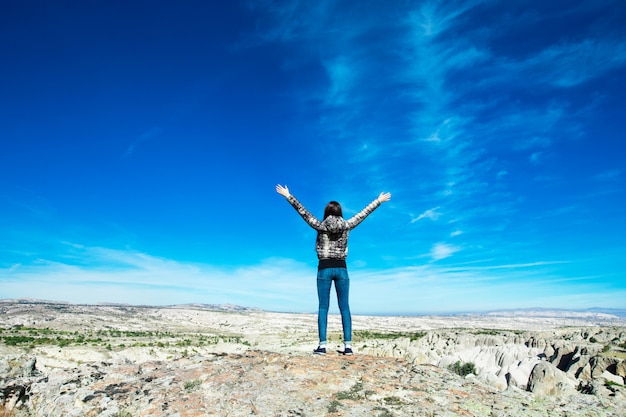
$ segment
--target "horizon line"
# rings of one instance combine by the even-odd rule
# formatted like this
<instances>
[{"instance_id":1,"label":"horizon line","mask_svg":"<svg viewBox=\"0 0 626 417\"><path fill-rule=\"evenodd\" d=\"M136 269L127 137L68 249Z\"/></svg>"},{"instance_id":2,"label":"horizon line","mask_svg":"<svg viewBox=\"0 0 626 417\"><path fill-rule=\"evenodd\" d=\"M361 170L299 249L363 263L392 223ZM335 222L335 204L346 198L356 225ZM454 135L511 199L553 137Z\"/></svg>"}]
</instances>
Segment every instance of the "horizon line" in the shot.
<instances>
[{"instance_id":1,"label":"horizon line","mask_svg":"<svg viewBox=\"0 0 626 417\"><path fill-rule=\"evenodd\" d=\"M591 307L580 309L576 309L541 307L521 307L517 308L488 310L433 312L398 312L394 313L382 312L352 313L353 316L377 316L382 317L387 316L391 317L408 316L451 316L474 315L493 315L509 313L524 313L529 315L533 313L546 314L538 317L572 318L567 316L557 315L550 315L546 313L555 313L565 314L569 313L605 315L620 319L626 318L626 309L597 307ZM121 307L144 308L161 308L202 307L224 312L263 312L281 314L318 314L316 312L268 310L252 306L245 306L229 303L194 303L196 302L173 304L134 304L114 302L82 303L54 300L23 298L16 298L12 299L0 299L0 303L66 305L89 307ZM332 315L340 314L337 312L328 312Z\"/></svg>"}]
</instances>

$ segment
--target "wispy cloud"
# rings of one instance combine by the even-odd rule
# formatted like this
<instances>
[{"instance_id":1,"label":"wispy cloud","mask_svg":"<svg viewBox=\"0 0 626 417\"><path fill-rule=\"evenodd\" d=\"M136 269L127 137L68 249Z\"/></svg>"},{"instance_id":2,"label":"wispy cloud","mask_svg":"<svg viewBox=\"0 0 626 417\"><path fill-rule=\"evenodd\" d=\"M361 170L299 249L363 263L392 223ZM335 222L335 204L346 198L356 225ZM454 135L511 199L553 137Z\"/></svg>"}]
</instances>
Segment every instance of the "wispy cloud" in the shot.
<instances>
[{"instance_id":1,"label":"wispy cloud","mask_svg":"<svg viewBox=\"0 0 626 417\"><path fill-rule=\"evenodd\" d=\"M549 46L536 55L524 61L513 63L515 70L524 72L529 75L535 75L535 77L529 77L529 80L543 81L557 87L570 88L598 77L609 71L622 67L626 64L626 42L612 39L588 38L577 42L566 43Z\"/></svg>"},{"instance_id":2,"label":"wispy cloud","mask_svg":"<svg viewBox=\"0 0 626 417\"><path fill-rule=\"evenodd\" d=\"M374 271L360 270L352 273L359 276L359 283L350 288L353 308L360 311L368 308L374 311L391 311L395 309L395 313L418 312L426 313L439 312L487 311L497 309L542 307L561 308L587 308L591 305L621 306L619 297L626 294L624 290L617 290L617 294L611 294L614 289L594 287L594 282L599 278L590 276L578 276L571 279L553 275L551 269L552 263L537 262L526 264L492 265L483 267L467 268L442 266L435 263L412 267L396 268L384 271ZM394 300L394 306L387 305L390 299ZM507 270L506 276L501 272Z\"/></svg>"},{"instance_id":3,"label":"wispy cloud","mask_svg":"<svg viewBox=\"0 0 626 417\"><path fill-rule=\"evenodd\" d=\"M304 265L287 259L271 258L260 264L232 269L214 267L209 265L184 263L130 250L120 250L98 247L84 247L77 245L62 261L39 259L34 264L15 266L0 270L0 283L3 298L25 297L86 303L117 302L136 304L170 304L194 302L203 303L232 303L263 308L268 310L281 309L291 311L311 311L315 309L314 299L303 302L301 294L313 291L315 271Z\"/></svg>"},{"instance_id":4,"label":"wispy cloud","mask_svg":"<svg viewBox=\"0 0 626 417\"><path fill-rule=\"evenodd\" d=\"M56 262L41 260L35 263L0 270L0 286L3 298L34 298L83 303L116 302L140 305L165 305L189 303L227 303L280 311L315 312L317 305L314 268L289 259L269 258L258 264L231 269L202 264L183 263L135 251L78 246L72 255L82 257L78 263ZM575 276L566 278L552 274L551 269L556 263L542 261L523 264L501 264L447 266L431 263L419 266L372 270L356 267L350 274L356 278L351 289L351 303L354 314L383 313L429 313L463 311L483 311L501 308L522 307L585 308L591 305L619 306L626 294L622 291L597 289L591 285L598 277ZM459 249L445 243L438 243L433 248L433 255L443 259ZM563 289L563 279L572 284ZM505 278L501 270L508 270Z\"/></svg>"},{"instance_id":5,"label":"wispy cloud","mask_svg":"<svg viewBox=\"0 0 626 417\"><path fill-rule=\"evenodd\" d=\"M570 37L539 36L534 29L549 27L556 19L576 19L583 14L579 5L568 5L552 13L499 5L480 0L472 1L401 3L369 2L350 7L337 2L270 2L262 14L260 36L267 42L280 42L288 51L286 55L308 62L306 68L318 66L323 77L300 76L301 67L284 67L299 83L293 94L316 115L315 124L300 127L317 132L315 145L329 173L346 164L340 187L348 189L365 184L394 191L393 211L417 227L400 227L407 242L420 240L420 253L429 253L432 260L441 260L466 254L466 248L487 246L498 251L491 232L516 227L510 215L527 208L526 202L533 197L533 191L520 185L540 177L546 187L561 181L556 163L562 146L584 138L588 121L602 98L594 94L581 93L580 86L626 65L625 42L610 33L597 31L594 25L579 28ZM419 220L441 220L440 207L445 207L446 218L458 219L457 225L425 223ZM587 2L584 13L605 7ZM436 207L415 216L414 207ZM515 43L515 48L504 47L503 41ZM453 236L455 245L443 242ZM307 13L314 18L305 26ZM518 234L519 239L529 239L526 235Z\"/></svg>"},{"instance_id":6,"label":"wispy cloud","mask_svg":"<svg viewBox=\"0 0 626 417\"><path fill-rule=\"evenodd\" d=\"M432 247L430 255L433 260L436 261L444 259L449 257L460 250L460 248L443 242L438 242Z\"/></svg>"},{"instance_id":7,"label":"wispy cloud","mask_svg":"<svg viewBox=\"0 0 626 417\"><path fill-rule=\"evenodd\" d=\"M434 208L425 211L416 217L412 219L410 223L414 223L419 221L423 219L427 219L435 221L443 214L437 211L440 207L439 206Z\"/></svg>"}]
</instances>

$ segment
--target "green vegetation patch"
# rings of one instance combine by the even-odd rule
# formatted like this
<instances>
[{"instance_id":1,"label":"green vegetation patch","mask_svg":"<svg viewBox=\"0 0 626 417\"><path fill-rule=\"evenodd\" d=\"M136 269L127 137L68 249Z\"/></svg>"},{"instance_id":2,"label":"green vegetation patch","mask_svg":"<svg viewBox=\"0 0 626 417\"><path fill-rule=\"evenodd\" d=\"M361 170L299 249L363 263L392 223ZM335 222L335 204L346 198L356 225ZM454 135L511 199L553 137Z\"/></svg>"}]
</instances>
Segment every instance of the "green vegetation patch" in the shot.
<instances>
[{"instance_id":1,"label":"green vegetation patch","mask_svg":"<svg viewBox=\"0 0 626 417\"><path fill-rule=\"evenodd\" d=\"M411 342L419 339L423 337L428 333L424 332L379 332L367 330L357 330L353 332L353 333L356 340L365 341L363 340L379 339L388 340L404 338L408 338Z\"/></svg>"},{"instance_id":2,"label":"green vegetation patch","mask_svg":"<svg viewBox=\"0 0 626 417\"><path fill-rule=\"evenodd\" d=\"M471 362L467 362L463 363L461 361L457 361L457 362L449 366L449 370L463 377L464 377L470 374L476 374L475 364Z\"/></svg>"},{"instance_id":3,"label":"green vegetation patch","mask_svg":"<svg viewBox=\"0 0 626 417\"><path fill-rule=\"evenodd\" d=\"M386 405L393 405L397 406L404 405L405 403L401 398L394 396L388 396L390 397L385 397L383 400Z\"/></svg>"},{"instance_id":4,"label":"green vegetation patch","mask_svg":"<svg viewBox=\"0 0 626 417\"><path fill-rule=\"evenodd\" d=\"M348 391L344 391L338 392L335 396L337 400L357 400L362 398L361 392L363 389L363 382L358 382Z\"/></svg>"},{"instance_id":5,"label":"green vegetation patch","mask_svg":"<svg viewBox=\"0 0 626 417\"><path fill-rule=\"evenodd\" d=\"M170 332L152 331L128 331L113 329L91 331L87 330L82 332L56 330L48 328L29 328L21 325L8 329L2 328L0 334L0 343L9 346L32 348L39 346L82 346L86 345L101 346L110 351L114 347L123 348L128 346L137 347L194 347L217 344L221 342L249 345L248 341L241 336L233 335L193 334L178 334Z\"/></svg>"},{"instance_id":6,"label":"green vegetation patch","mask_svg":"<svg viewBox=\"0 0 626 417\"><path fill-rule=\"evenodd\" d=\"M524 334L524 331L520 330L498 329L477 329L472 332L475 335L488 335L492 336L505 335L510 333L518 335L520 335Z\"/></svg>"},{"instance_id":7,"label":"green vegetation patch","mask_svg":"<svg viewBox=\"0 0 626 417\"><path fill-rule=\"evenodd\" d=\"M379 412L376 416L377 417L394 417L394 414L386 408L382 407L374 407L373 410Z\"/></svg>"},{"instance_id":8,"label":"green vegetation patch","mask_svg":"<svg viewBox=\"0 0 626 417\"><path fill-rule=\"evenodd\" d=\"M198 388L202 383L202 381L200 380L195 380L191 381L188 381L184 383L184 387L185 391L190 392Z\"/></svg>"},{"instance_id":9,"label":"green vegetation patch","mask_svg":"<svg viewBox=\"0 0 626 417\"><path fill-rule=\"evenodd\" d=\"M332 414L338 412L338 410L341 405L341 404L338 400L334 399L335 400L332 400L328 407L328 412Z\"/></svg>"}]
</instances>

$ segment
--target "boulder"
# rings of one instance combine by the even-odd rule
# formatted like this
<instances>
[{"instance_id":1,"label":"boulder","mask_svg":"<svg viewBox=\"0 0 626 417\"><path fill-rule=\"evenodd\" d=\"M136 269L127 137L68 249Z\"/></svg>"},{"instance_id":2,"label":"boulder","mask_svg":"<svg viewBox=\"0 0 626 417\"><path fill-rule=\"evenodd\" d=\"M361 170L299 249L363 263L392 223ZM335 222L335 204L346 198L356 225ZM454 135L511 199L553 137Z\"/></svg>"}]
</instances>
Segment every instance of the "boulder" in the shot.
<instances>
[{"instance_id":1,"label":"boulder","mask_svg":"<svg viewBox=\"0 0 626 417\"><path fill-rule=\"evenodd\" d=\"M508 386L507 381L504 377L499 377L493 374L494 373L485 372L478 375L478 379L484 383L497 389L501 391L506 390Z\"/></svg>"},{"instance_id":2,"label":"boulder","mask_svg":"<svg viewBox=\"0 0 626 417\"><path fill-rule=\"evenodd\" d=\"M531 372L534 367L537 363L537 361L532 359L526 359L520 363L517 367L510 367L508 372L505 376L509 386L511 386L525 390L527 389L528 384Z\"/></svg>"},{"instance_id":3,"label":"boulder","mask_svg":"<svg viewBox=\"0 0 626 417\"><path fill-rule=\"evenodd\" d=\"M36 364L37 360L36 357L28 355L7 355L4 357L0 358L0 375L8 378L36 376L37 372Z\"/></svg>"},{"instance_id":4,"label":"boulder","mask_svg":"<svg viewBox=\"0 0 626 417\"><path fill-rule=\"evenodd\" d=\"M535 394L540 396L557 395L568 395L576 392L574 381L568 378L566 374L551 363L543 361L534 366L530 375L527 389Z\"/></svg>"}]
</instances>

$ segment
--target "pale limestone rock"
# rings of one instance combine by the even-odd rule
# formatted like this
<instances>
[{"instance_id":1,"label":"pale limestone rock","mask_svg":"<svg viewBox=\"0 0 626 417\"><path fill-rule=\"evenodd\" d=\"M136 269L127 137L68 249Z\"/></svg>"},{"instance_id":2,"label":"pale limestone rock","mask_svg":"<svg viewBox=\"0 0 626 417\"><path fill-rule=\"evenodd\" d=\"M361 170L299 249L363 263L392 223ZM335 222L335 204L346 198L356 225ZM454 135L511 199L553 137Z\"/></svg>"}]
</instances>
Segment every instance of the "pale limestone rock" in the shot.
<instances>
[{"instance_id":1,"label":"pale limestone rock","mask_svg":"<svg viewBox=\"0 0 626 417\"><path fill-rule=\"evenodd\" d=\"M480 381L501 391L506 390L508 386L506 378L503 376L500 377L492 373L484 372L485 373L480 373L477 377Z\"/></svg>"},{"instance_id":2,"label":"pale limestone rock","mask_svg":"<svg viewBox=\"0 0 626 417\"><path fill-rule=\"evenodd\" d=\"M531 336L526 342L527 346L531 348L536 348L544 350L548 345L545 339L540 337Z\"/></svg>"},{"instance_id":3,"label":"pale limestone rock","mask_svg":"<svg viewBox=\"0 0 626 417\"><path fill-rule=\"evenodd\" d=\"M574 381L568 378L566 374L551 363L543 361L534 366L530 375L528 385L528 390L539 396L553 395L568 395L575 392L575 385Z\"/></svg>"},{"instance_id":4,"label":"pale limestone rock","mask_svg":"<svg viewBox=\"0 0 626 417\"><path fill-rule=\"evenodd\" d=\"M617 359L608 357L600 356L595 356L590 360L591 368L591 378L597 378L601 376L603 372L611 366L615 366L617 363Z\"/></svg>"},{"instance_id":5,"label":"pale limestone rock","mask_svg":"<svg viewBox=\"0 0 626 417\"><path fill-rule=\"evenodd\" d=\"M547 344L543 352L545 357L549 360L555 355L555 351L554 346L550 345L552 344Z\"/></svg>"},{"instance_id":6,"label":"pale limestone rock","mask_svg":"<svg viewBox=\"0 0 626 417\"><path fill-rule=\"evenodd\" d=\"M559 370L565 371L568 369L572 359L577 352L577 346L573 345L568 342L564 342L560 341L558 344L559 346L555 348L555 354L550 358L550 362L556 366Z\"/></svg>"},{"instance_id":7,"label":"pale limestone rock","mask_svg":"<svg viewBox=\"0 0 626 417\"><path fill-rule=\"evenodd\" d=\"M527 358L519 363L516 367L510 367L505 377L507 378L508 384L517 388L525 390L527 389L528 383L532 370L537 363L539 363L539 360Z\"/></svg>"},{"instance_id":8,"label":"pale limestone rock","mask_svg":"<svg viewBox=\"0 0 626 417\"><path fill-rule=\"evenodd\" d=\"M593 360L596 379L592 381L592 360L606 343L625 340L623 329L603 327L585 329L563 328L564 320L546 321L554 330L534 331L537 322L485 322L479 328L528 326L525 333L502 331L473 331L476 319L405 317L354 317L354 328L393 332L415 332L427 329L425 336L411 342L409 338L362 340L355 344L357 355L350 359L330 354L326 358L312 357L310 352L315 342L315 316L256 312L239 314L180 308L135 308L71 306L64 310L40 311L33 307L7 314L0 302L0 327L8 328L7 323L40 322L67 330L110 328L136 330L184 331L205 334L224 332L245 335L248 345L223 342L190 350L191 359L181 353L187 348L150 349L137 346L111 350L77 346L36 348L38 376L19 371L11 381L2 378L13 368L4 365L0 354L0 392L12 392L19 398L19 385L30 390L30 397L22 395L23 402L37 402L41 415L109 417L125 409L133 416L195 417L230 415L328 415L328 405L336 399L331 393L348 392L359 382L368 394L343 402L336 415L383 415L382 408L394 415L511 415L623 416L625 406L624 390L618 386L606 387L603 371L618 374L624 367L622 361ZM590 389L602 394L586 395L578 393L564 401L548 397L536 402L528 399L531 393L518 391L517 386L526 390L533 370L543 357L552 359L572 377L588 377ZM443 368L446 361L453 363L458 360L474 363L481 377L462 379ZM340 329L340 319L331 315L328 326ZM185 382L200 381L195 391L185 390ZM250 346L261 346L271 352L261 355ZM4 390L10 384L16 387L13 391ZM590 337L607 342L589 342ZM430 366L439 363L442 368Z\"/></svg>"},{"instance_id":9,"label":"pale limestone rock","mask_svg":"<svg viewBox=\"0 0 626 417\"><path fill-rule=\"evenodd\" d=\"M604 378L606 380L617 384L624 385L624 378L620 376L613 374L612 373L608 371L604 371L600 376L600 378Z\"/></svg>"},{"instance_id":10,"label":"pale limestone rock","mask_svg":"<svg viewBox=\"0 0 626 417\"><path fill-rule=\"evenodd\" d=\"M576 354L572 359L567 369L565 370L568 376L575 378L579 378L585 368L589 363L592 356L585 354Z\"/></svg>"},{"instance_id":11,"label":"pale limestone rock","mask_svg":"<svg viewBox=\"0 0 626 417\"><path fill-rule=\"evenodd\" d=\"M620 360L616 365L616 375L623 377L621 378L626 378L626 360Z\"/></svg>"},{"instance_id":12,"label":"pale limestone rock","mask_svg":"<svg viewBox=\"0 0 626 417\"><path fill-rule=\"evenodd\" d=\"M592 371L591 373L592 366L590 362L583 367L584 368L579 369L577 374L576 377L582 381L587 381L587 382L592 380Z\"/></svg>"}]
</instances>

